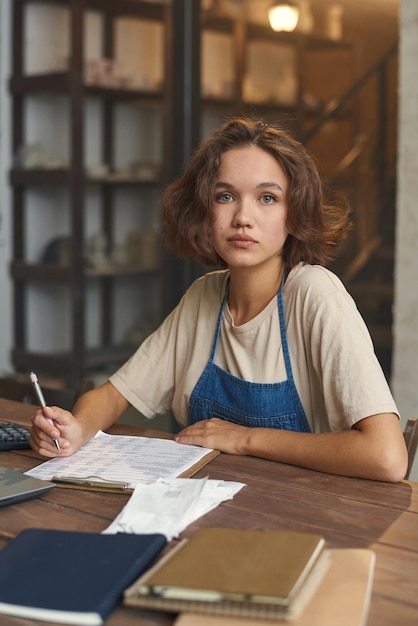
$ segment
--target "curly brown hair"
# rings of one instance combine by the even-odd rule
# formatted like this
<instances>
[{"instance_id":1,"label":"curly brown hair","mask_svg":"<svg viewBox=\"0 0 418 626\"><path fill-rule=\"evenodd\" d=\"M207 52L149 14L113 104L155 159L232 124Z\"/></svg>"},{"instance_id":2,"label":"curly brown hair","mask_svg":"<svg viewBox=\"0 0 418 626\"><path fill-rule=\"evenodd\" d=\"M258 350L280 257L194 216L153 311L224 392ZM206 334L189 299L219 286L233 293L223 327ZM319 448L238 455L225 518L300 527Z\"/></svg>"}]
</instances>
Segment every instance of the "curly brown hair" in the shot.
<instances>
[{"instance_id":1,"label":"curly brown hair","mask_svg":"<svg viewBox=\"0 0 418 626\"><path fill-rule=\"evenodd\" d=\"M324 264L332 258L334 249L345 239L350 227L348 206L338 206L325 203L323 187L319 173L312 157L301 144L276 125L266 123L260 119L239 116L232 118L226 122L196 150L182 176L168 186L162 196L162 219L163 233L166 245L178 255L208 266L226 265L214 250L211 239L211 228L214 211L214 189L223 153L232 149L247 146L257 146L273 156L287 175L288 185L286 200L288 209L287 226L289 233L283 249L282 258L286 267L291 268L301 261L311 264Z\"/></svg>"}]
</instances>

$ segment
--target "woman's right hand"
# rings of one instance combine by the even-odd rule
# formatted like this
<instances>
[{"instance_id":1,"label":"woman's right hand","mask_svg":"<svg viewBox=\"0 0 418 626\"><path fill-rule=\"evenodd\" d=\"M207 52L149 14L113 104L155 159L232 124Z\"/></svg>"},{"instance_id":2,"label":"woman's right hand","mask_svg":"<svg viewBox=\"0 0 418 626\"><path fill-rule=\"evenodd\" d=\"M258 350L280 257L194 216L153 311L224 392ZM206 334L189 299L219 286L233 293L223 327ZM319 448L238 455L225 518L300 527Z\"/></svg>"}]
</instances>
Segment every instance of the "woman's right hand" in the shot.
<instances>
[{"instance_id":1,"label":"woman's right hand","mask_svg":"<svg viewBox=\"0 0 418 626\"><path fill-rule=\"evenodd\" d=\"M84 443L83 438L83 431L81 423L70 412L55 406L48 406L37 411L32 420L30 444L33 450L39 454L46 457L65 457L74 453ZM58 440L60 448L59 452L54 442L54 438Z\"/></svg>"},{"instance_id":2,"label":"woman's right hand","mask_svg":"<svg viewBox=\"0 0 418 626\"><path fill-rule=\"evenodd\" d=\"M72 409L73 413L55 406L48 406L38 410L32 420L30 446L39 454L46 457L66 457L74 453L100 430L106 431L129 406L128 402L110 382L107 381L101 385L87 392L80 397ZM58 439L61 450L57 451L53 438ZM48 420L52 420L51 424Z\"/></svg>"}]
</instances>

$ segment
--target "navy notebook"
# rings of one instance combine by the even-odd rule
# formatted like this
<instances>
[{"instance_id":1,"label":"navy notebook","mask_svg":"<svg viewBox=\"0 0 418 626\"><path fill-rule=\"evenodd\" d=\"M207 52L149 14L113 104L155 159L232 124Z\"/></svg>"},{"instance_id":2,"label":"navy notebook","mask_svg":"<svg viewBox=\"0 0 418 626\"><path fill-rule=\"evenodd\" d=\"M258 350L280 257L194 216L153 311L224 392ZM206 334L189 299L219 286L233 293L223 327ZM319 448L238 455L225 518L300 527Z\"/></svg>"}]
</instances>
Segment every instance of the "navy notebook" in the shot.
<instances>
[{"instance_id":1,"label":"navy notebook","mask_svg":"<svg viewBox=\"0 0 418 626\"><path fill-rule=\"evenodd\" d=\"M125 588L150 566L166 545L166 537L161 534L142 535L134 534L100 534L44 529L25 529L0 551L0 613L61 623L89 625L100 625L121 600Z\"/></svg>"}]
</instances>

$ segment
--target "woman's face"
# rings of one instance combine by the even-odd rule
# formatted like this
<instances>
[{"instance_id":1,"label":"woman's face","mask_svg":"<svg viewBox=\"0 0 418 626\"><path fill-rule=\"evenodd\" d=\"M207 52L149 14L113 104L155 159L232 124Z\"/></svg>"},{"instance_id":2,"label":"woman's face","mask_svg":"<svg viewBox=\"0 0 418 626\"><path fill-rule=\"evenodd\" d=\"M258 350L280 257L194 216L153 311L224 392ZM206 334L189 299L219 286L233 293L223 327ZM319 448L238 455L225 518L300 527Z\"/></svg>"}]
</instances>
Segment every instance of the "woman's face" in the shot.
<instances>
[{"instance_id":1,"label":"woman's face","mask_svg":"<svg viewBox=\"0 0 418 626\"><path fill-rule=\"evenodd\" d=\"M220 166L216 179L213 203L214 217L211 233L213 246L218 254L231 268L273 265L277 268L277 264L281 262L281 253L288 234L286 223L287 217L286 193L288 186L288 180L282 168L271 154L256 146L246 146L229 150L222 155Z\"/></svg>"}]
</instances>

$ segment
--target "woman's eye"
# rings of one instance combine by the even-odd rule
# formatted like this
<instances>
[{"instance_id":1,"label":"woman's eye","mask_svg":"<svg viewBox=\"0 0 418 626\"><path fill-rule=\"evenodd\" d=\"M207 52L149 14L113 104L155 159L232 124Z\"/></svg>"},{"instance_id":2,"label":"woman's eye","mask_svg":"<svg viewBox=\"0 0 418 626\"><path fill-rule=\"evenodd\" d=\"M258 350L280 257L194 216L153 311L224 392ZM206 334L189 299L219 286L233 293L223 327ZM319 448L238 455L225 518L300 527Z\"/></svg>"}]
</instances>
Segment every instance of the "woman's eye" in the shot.
<instances>
[{"instance_id":1,"label":"woman's eye","mask_svg":"<svg viewBox=\"0 0 418 626\"><path fill-rule=\"evenodd\" d=\"M220 194L216 197L216 201L221 203L225 203L230 202L233 198L231 194L226 192Z\"/></svg>"},{"instance_id":2,"label":"woman's eye","mask_svg":"<svg viewBox=\"0 0 418 626\"><path fill-rule=\"evenodd\" d=\"M276 200L275 196L267 194L261 197L261 202L264 204L271 204L275 202L276 202Z\"/></svg>"}]
</instances>

